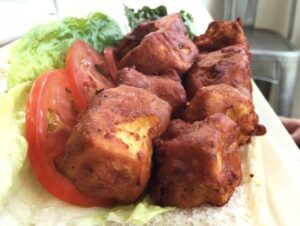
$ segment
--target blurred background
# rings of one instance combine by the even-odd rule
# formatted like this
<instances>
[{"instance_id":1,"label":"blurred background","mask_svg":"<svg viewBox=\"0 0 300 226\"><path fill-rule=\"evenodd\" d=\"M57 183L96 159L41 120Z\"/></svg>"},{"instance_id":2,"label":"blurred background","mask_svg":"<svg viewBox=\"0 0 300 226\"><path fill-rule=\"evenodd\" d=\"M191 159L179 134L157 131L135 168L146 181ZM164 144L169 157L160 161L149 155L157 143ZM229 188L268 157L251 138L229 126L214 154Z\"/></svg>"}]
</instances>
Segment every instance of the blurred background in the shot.
<instances>
[{"instance_id":1,"label":"blurred background","mask_svg":"<svg viewBox=\"0 0 300 226\"><path fill-rule=\"evenodd\" d=\"M208 10L214 19L217 20L241 18L245 26L245 32L249 42L252 54L252 67L255 80L277 114L292 117L300 118L300 85L300 28L299 24L300 18L300 5L297 0L199 0L199 4L203 4ZM56 19L63 15L63 11L86 1L58 0L0 0L0 26L1 30L0 39L0 47L20 37L29 29L36 24L44 22L50 19Z\"/></svg>"},{"instance_id":2,"label":"blurred background","mask_svg":"<svg viewBox=\"0 0 300 226\"><path fill-rule=\"evenodd\" d=\"M300 54L300 28L299 24L300 18L300 5L297 0L201 0L215 20L229 19L233 19L239 16L243 21L247 38L250 44L252 55L252 65L253 75L256 81L263 93L277 113L277 114L292 117L300 118L300 72L299 68Z\"/></svg>"}]
</instances>

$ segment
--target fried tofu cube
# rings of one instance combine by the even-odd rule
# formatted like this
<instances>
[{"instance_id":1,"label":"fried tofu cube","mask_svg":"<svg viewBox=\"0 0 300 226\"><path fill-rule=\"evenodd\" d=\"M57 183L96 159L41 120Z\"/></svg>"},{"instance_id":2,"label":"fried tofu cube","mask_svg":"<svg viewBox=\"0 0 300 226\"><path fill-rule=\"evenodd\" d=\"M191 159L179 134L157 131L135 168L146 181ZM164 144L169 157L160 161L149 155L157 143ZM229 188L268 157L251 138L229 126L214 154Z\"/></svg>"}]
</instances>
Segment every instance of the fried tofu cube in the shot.
<instances>
[{"instance_id":1,"label":"fried tofu cube","mask_svg":"<svg viewBox=\"0 0 300 226\"><path fill-rule=\"evenodd\" d=\"M227 203L235 189L240 183L242 176L239 153L239 148L237 142L237 127L235 123L223 114L214 114L203 121L199 121L192 124L187 123L181 120L173 120L169 126L164 136L156 141L155 164L154 174L151 183L150 191L152 199L159 205L167 206L169 205L184 208L191 208L207 203L218 206L221 206Z\"/></svg>"},{"instance_id":2,"label":"fried tofu cube","mask_svg":"<svg viewBox=\"0 0 300 226\"><path fill-rule=\"evenodd\" d=\"M139 71L146 74L161 74L170 69L176 70L180 75L185 73L189 69L198 53L197 47L194 44L188 37L186 28L179 14L175 13L161 18L155 21L148 21L140 25L127 35L125 37L121 42L118 51L118 55L120 59L120 68L129 67L134 67Z\"/></svg>"},{"instance_id":3,"label":"fried tofu cube","mask_svg":"<svg viewBox=\"0 0 300 226\"><path fill-rule=\"evenodd\" d=\"M242 92L247 94L252 95L252 84L251 80L252 76L250 66L250 55L249 51L245 46L241 45L232 45L234 46L225 47L217 51L206 53L199 54L196 61L192 67L189 71L186 79L185 86L188 95L188 99L191 100L197 91L202 88L210 85L223 84L227 84L232 86L238 89Z\"/></svg>"},{"instance_id":4,"label":"fried tofu cube","mask_svg":"<svg viewBox=\"0 0 300 226\"><path fill-rule=\"evenodd\" d=\"M169 72L159 76L149 75L145 75L131 68L124 68L118 72L117 77L117 84L122 84L139 88L142 88L147 90L158 96L160 98L168 102L172 108L172 116L176 117L185 105L186 101L186 93L181 83L181 80L178 74L173 70L167 71Z\"/></svg>"},{"instance_id":5,"label":"fried tofu cube","mask_svg":"<svg viewBox=\"0 0 300 226\"><path fill-rule=\"evenodd\" d=\"M164 131L168 124L170 119L171 109L170 105L153 94L143 89L126 86L118 86L120 87L105 90L96 96L82 114L67 143L66 153L59 165L60 171L75 184L76 187L84 194L88 196L102 198L110 198L116 200L121 203L133 203L143 192L148 183L151 169L152 147L152 139L158 136Z\"/></svg>"},{"instance_id":6,"label":"fried tofu cube","mask_svg":"<svg viewBox=\"0 0 300 226\"><path fill-rule=\"evenodd\" d=\"M243 29L241 20L238 18L237 20L233 20L215 21L210 23L205 33L195 38L194 43L198 48L200 52L209 52L221 49L221 48L233 45L240 44L244 45L247 49L249 46L245 35Z\"/></svg>"},{"instance_id":7,"label":"fried tofu cube","mask_svg":"<svg viewBox=\"0 0 300 226\"><path fill-rule=\"evenodd\" d=\"M207 117L215 113L222 113L226 115L230 118L237 123L239 130L238 140L240 145L246 144L250 142L251 136L258 135L262 135L266 133L265 127L259 124L258 117L255 111L254 105L252 101L252 97L239 91L239 90L233 87L226 84L219 84L205 87L199 89L187 107L184 118L189 122L192 122L205 119Z\"/></svg>"}]
</instances>

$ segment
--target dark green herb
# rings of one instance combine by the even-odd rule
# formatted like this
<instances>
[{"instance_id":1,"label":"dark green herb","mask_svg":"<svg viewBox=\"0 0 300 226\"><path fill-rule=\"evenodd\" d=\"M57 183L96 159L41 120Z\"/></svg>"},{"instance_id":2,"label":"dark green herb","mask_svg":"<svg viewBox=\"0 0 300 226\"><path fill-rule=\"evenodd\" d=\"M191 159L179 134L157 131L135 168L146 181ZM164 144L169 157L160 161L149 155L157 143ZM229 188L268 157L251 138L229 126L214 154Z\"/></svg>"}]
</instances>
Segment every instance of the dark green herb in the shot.
<instances>
[{"instance_id":1,"label":"dark green herb","mask_svg":"<svg viewBox=\"0 0 300 226\"><path fill-rule=\"evenodd\" d=\"M165 6L159 6L156 8L151 9L150 7L146 6L145 6L141 9L140 9L136 12L134 12L134 9L129 8L125 6L125 13L128 19L130 28L133 30L136 27L143 22L147 20L155 20L162 17L167 15L167 10Z\"/></svg>"},{"instance_id":2,"label":"dark green herb","mask_svg":"<svg viewBox=\"0 0 300 226\"><path fill-rule=\"evenodd\" d=\"M193 22L194 22L193 18L191 14L183 10L182 10L179 12L184 23L188 31L189 38L192 39L193 39L195 35L193 31L192 30Z\"/></svg>"},{"instance_id":3,"label":"dark green herb","mask_svg":"<svg viewBox=\"0 0 300 226\"><path fill-rule=\"evenodd\" d=\"M155 20L167 15L167 8L162 5L152 9L147 6L145 6L140 9L136 12L134 12L134 9L129 8L125 6L125 13L128 19L129 23L129 25L132 30L138 26L138 25L147 20ZM192 30L193 18L190 13L187 12L181 9L180 14L184 23L187 28L190 40L191 39L192 39L195 35Z\"/></svg>"}]
</instances>

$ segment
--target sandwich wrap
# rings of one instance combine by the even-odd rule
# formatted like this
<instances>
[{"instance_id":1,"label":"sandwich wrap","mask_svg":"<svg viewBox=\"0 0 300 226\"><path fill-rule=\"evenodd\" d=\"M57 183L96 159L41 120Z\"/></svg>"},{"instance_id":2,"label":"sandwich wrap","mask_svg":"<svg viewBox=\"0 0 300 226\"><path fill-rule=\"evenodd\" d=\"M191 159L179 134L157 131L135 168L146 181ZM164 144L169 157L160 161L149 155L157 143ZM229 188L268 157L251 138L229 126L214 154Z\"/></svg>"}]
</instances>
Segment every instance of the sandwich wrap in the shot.
<instances>
[{"instance_id":1,"label":"sandwich wrap","mask_svg":"<svg viewBox=\"0 0 300 226\"><path fill-rule=\"evenodd\" d=\"M67 49L72 42L77 39L82 39L87 41L99 51L102 51L104 46L117 44L122 35L117 23L100 13L95 13L84 19L70 18L57 22L37 27L22 38L12 49L10 57L10 67L9 72L3 69L1 74L8 77L9 91L0 97L0 181L0 225L141 225L145 224L152 225L185 225L189 224L218 225L271 225L272 222L267 205L262 168L260 138L254 138L251 144L245 146L241 152L242 169L244 174L242 183L236 190L228 204L222 207L214 207L207 205L189 210L185 210L168 207L161 207L154 205L148 196L135 204L126 206L118 206L111 208L81 208L64 203L51 196L39 185L31 171L27 158L27 144L24 135L25 118L27 98L32 82L41 72L62 67Z\"/></svg>"}]
</instances>

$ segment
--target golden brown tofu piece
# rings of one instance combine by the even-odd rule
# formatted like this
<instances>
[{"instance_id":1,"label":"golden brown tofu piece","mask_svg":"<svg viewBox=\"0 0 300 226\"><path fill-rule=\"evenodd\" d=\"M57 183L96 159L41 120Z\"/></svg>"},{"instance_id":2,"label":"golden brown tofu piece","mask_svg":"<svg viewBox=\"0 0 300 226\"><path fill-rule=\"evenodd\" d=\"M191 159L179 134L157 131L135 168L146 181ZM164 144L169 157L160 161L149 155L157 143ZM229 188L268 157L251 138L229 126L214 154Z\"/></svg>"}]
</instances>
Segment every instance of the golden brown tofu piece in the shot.
<instances>
[{"instance_id":1,"label":"golden brown tofu piece","mask_svg":"<svg viewBox=\"0 0 300 226\"><path fill-rule=\"evenodd\" d=\"M119 85L121 84L145 89L151 92L156 95L160 98L168 102L171 106L173 110L173 115L177 115L186 102L186 93L181 83L181 80L179 76L176 71L172 70L167 73L163 75L157 76L145 75L131 68L124 68L118 72L117 77L117 84Z\"/></svg>"},{"instance_id":2,"label":"golden brown tofu piece","mask_svg":"<svg viewBox=\"0 0 300 226\"><path fill-rule=\"evenodd\" d=\"M164 206L169 205L184 208L191 208L207 203L218 206L221 206L227 203L235 189L240 183L242 176L239 152L239 148L237 142L237 124L222 114L215 114L208 117L203 121L198 121L190 124L178 119L171 122L164 136L156 141L155 158L155 167L153 176L151 181L150 192L152 199L158 204Z\"/></svg>"},{"instance_id":3,"label":"golden brown tofu piece","mask_svg":"<svg viewBox=\"0 0 300 226\"><path fill-rule=\"evenodd\" d=\"M169 15L155 21L149 21L140 25L131 33L126 36L121 43L119 49L118 54L120 58L120 68L127 67L134 67L139 71L146 74L161 74L170 69L176 70L179 74L183 74L189 69L198 53L197 49L193 42L187 37L187 31L179 14L175 14Z\"/></svg>"},{"instance_id":4,"label":"golden brown tofu piece","mask_svg":"<svg viewBox=\"0 0 300 226\"><path fill-rule=\"evenodd\" d=\"M224 83L232 86L239 89L241 92L250 94L251 96L252 90L251 76L252 77L250 66L250 55L248 50L245 46L241 45L235 45L226 47L214 52L199 54L195 63L187 74L185 86L187 91L189 100L194 96L197 90L203 87L211 85Z\"/></svg>"},{"instance_id":5,"label":"golden brown tofu piece","mask_svg":"<svg viewBox=\"0 0 300 226\"><path fill-rule=\"evenodd\" d=\"M146 90L122 85L116 88L108 89L101 92L93 99L87 108L81 115L67 143L66 153L59 165L60 171L75 184L76 187L84 194L88 196L100 198L108 198L116 200L121 203L132 203L141 195L147 185L150 174L152 153L152 139L160 135L166 128L170 120L171 108L169 104L155 95Z\"/></svg>"},{"instance_id":6,"label":"golden brown tofu piece","mask_svg":"<svg viewBox=\"0 0 300 226\"><path fill-rule=\"evenodd\" d=\"M172 14L153 21L145 21L145 22L138 25L133 31L129 33L122 39L120 45L119 43L118 54L119 58L123 58L130 50L139 45L143 38L150 33L153 32L163 29L177 29L181 34L182 32L187 34L187 31L178 14Z\"/></svg>"},{"instance_id":7,"label":"golden brown tofu piece","mask_svg":"<svg viewBox=\"0 0 300 226\"><path fill-rule=\"evenodd\" d=\"M207 117L215 113L223 113L236 122L239 128L239 135L238 140L240 145L242 145L250 142L251 136L265 134L266 131L263 125L259 125L258 117L255 111L251 96L248 95L241 92L237 89L233 87L226 84L219 84L205 87L199 89L187 107L184 118L189 122L192 122L205 119Z\"/></svg>"},{"instance_id":8,"label":"golden brown tofu piece","mask_svg":"<svg viewBox=\"0 0 300 226\"><path fill-rule=\"evenodd\" d=\"M247 48L249 48L247 40L244 33L241 20L239 18L235 20L221 21L215 21L209 24L208 28L205 33L194 39L194 43L198 48L200 52L209 52L221 49L221 48L226 47L231 45L240 44L244 45Z\"/></svg>"}]
</instances>

